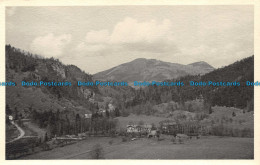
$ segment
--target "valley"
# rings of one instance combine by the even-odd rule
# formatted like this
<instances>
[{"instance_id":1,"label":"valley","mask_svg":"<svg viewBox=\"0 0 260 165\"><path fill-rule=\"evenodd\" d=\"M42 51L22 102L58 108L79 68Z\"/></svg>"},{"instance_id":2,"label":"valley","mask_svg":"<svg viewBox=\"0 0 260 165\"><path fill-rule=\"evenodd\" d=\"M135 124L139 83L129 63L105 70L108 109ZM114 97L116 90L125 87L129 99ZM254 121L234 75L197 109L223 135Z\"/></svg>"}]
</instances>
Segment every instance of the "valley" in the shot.
<instances>
[{"instance_id":1,"label":"valley","mask_svg":"<svg viewBox=\"0 0 260 165\"><path fill-rule=\"evenodd\" d=\"M6 44L6 80L15 82L18 86L6 86L6 142L12 141L19 136L19 131L10 124L15 123L24 130L24 137L6 146L6 159L127 159L215 159L250 159L254 157L253 151L254 125L254 87L245 85L247 81L254 82L254 55L224 67L216 69L204 62L200 62L184 65L173 63L169 63L151 59L137 59L102 72L92 75L86 73L74 65L66 65L54 58L42 58L33 54L27 53ZM108 82L113 80L128 81L152 81L163 80L166 84L172 82L184 82L171 86L154 84L140 88L133 88L127 85L111 86L104 83L97 85L72 85L81 82ZM199 82L220 82L240 82L240 86L223 86L217 85L195 86L187 85L190 81ZM23 85L18 82L71 82L71 85L64 86L46 85ZM92 152L101 152L104 157L94 157ZM244 149L247 154L242 154Z\"/></svg>"}]
</instances>

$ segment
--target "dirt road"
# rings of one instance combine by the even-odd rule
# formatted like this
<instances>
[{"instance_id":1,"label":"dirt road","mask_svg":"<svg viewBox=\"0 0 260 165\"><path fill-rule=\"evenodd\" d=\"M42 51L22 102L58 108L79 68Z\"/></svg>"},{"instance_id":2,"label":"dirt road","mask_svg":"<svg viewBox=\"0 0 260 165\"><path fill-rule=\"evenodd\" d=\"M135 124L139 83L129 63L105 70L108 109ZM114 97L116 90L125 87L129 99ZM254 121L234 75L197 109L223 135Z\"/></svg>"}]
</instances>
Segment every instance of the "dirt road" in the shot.
<instances>
[{"instance_id":1,"label":"dirt road","mask_svg":"<svg viewBox=\"0 0 260 165\"><path fill-rule=\"evenodd\" d=\"M12 126L13 125L19 130L20 134L18 137L6 143L10 143L18 140L22 138L25 134L24 130L15 123L13 122L15 121L11 121Z\"/></svg>"}]
</instances>

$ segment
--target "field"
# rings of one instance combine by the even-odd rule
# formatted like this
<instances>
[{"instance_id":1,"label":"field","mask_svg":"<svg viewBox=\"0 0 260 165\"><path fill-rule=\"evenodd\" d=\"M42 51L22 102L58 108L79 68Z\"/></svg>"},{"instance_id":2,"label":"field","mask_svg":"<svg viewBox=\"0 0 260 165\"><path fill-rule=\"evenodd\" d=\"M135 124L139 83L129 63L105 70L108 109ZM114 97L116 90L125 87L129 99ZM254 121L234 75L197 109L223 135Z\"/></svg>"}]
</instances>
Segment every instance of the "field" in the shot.
<instances>
[{"instance_id":1,"label":"field","mask_svg":"<svg viewBox=\"0 0 260 165\"><path fill-rule=\"evenodd\" d=\"M159 142L157 139L152 139L142 138L134 140L130 140L126 142L122 142L122 137L109 138L111 137L90 137L80 142L62 147L51 149L53 150L41 152L23 157L23 159L91 159L90 152L95 144L99 144L102 146L104 153L104 158L107 159L254 159L254 147L253 138L220 137L212 136L207 137L203 137L199 139L195 139L185 140L183 144L178 143L174 144L170 141L171 137L167 136L163 136Z\"/></svg>"}]
</instances>

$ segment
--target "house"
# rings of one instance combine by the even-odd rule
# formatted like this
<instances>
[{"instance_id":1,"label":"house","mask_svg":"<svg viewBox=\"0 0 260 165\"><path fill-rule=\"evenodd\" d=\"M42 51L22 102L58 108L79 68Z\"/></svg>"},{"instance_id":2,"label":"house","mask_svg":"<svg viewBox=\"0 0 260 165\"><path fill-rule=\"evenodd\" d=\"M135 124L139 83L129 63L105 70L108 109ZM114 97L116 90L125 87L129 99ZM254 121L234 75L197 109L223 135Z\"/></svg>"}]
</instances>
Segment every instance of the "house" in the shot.
<instances>
[{"instance_id":1,"label":"house","mask_svg":"<svg viewBox=\"0 0 260 165\"><path fill-rule=\"evenodd\" d=\"M169 120L165 120L165 121L160 122L160 126L161 126L162 133L170 134L174 134L174 132L175 132L179 129L177 128L178 126L177 122Z\"/></svg>"},{"instance_id":2,"label":"house","mask_svg":"<svg viewBox=\"0 0 260 165\"><path fill-rule=\"evenodd\" d=\"M146 124L142 126L142 130L145 132L150 133L152 129L153 126L150 124Z\"/></svg>"},{"instance_id":3,"label":"house","mask_svg":"<svg viewBox=\"0 0 260 165\"><path fill-rule=\"evenodd\" d=\"M85 114L84 117L87 118L91 118L92 116L92 114Z\"/></svg>"},{"instance_id":4,"label":"house","mask_svg":"<svg viewBox=\"0 0 260 165\"><path fill-rule=\"evenodd\" d=\"M127 125L126 130L127 128L127 133L136 133L145 132L150 133L152 129L153 126L149 124L141 125L137 125L131 124L133 125L129 124L131 125Z\"/></svg>"},{"instance_id":5,"label":"house","mask_svg":"<svg viewBox=\"0 0 260 165\"><path fill-rule=\"evenodd\" d=\"M109 103L108 106L108 111L111 112L115 111L115 108L112 103Z\"/></svg>"},{"instance_id":6,"label":"house","mask_svg":"<svg viewBox=\"0 0 260 165\"><path fill-rule=\"evenodd\" d=\"M162 122L160 123L162 127L162 129L168 129L169 127L173 127L177 125L177 123L173 121L165 121L167 122Z\"/></svg>"},{"instance_id":7,"label":"house","mask_svg":"<svg viewBox=\"0 0 260 165\"><path fill-rule=\"evenodd\" d=\"M105 109L99 108L100 109L96 112L100 115L102 115L100 114L105 115L106 111Z\"/></svg>"},{"instance_id":8,"label":"house","mask_svg":"<svg viewBox=\"0 0 260 165\"><path fill-rule=\"evenodd\" d=\"M141 132L142 129L141 126L137 125L127 125L126 129L127 127L127 133L137 133Z\"/></svg>"},{"instance_id":9,"label":"house","mask_svg":"<svg viewBox=\"0 0 260 165\"><path fill-rule=\"evenodd\" d=\"M13 120L13 116L10 115L9 118L10 122L11 121Z\"/></svg>"}]
</instances>

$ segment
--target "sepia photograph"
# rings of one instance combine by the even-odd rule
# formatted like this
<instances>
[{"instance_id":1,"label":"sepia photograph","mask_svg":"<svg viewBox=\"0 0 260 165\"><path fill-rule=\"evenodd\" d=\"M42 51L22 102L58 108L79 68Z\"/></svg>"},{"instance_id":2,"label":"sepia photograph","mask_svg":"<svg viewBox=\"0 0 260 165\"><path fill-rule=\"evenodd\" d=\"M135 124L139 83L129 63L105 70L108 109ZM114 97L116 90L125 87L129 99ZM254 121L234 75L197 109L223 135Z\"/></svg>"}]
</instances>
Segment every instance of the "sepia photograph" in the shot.
<instances>
[{"instance_id":1,"label":"sepia photograph","mask_svg":"<svg viewBox=\"0 0 260 165\"><path fill-rule=\"evenodd\" d=\"M254 78L254 5L136 5L108 6L5 6L5 62L5 81L1 80L0 88L5 88L5 160L41 160L124 159L146 160L157 159L169 160L192 159L214 160L241 159L254 160L254 94L254 90L260 83Z\"/></svg>"}]
</instances>

